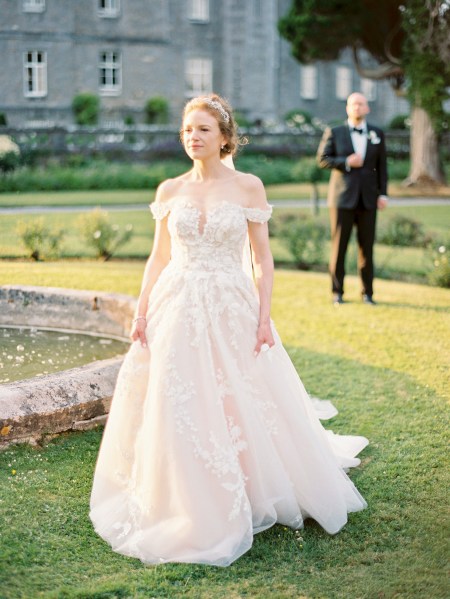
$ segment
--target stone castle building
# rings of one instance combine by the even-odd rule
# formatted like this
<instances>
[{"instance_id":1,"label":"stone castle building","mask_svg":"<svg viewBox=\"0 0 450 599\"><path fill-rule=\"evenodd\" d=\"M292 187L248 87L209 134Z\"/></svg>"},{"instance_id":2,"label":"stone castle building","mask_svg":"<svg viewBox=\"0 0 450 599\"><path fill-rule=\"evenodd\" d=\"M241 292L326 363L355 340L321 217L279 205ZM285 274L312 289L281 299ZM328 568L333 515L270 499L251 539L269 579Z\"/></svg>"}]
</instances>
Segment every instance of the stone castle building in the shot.
<instances>
[{"instance_id":1,"label":"stone castle building","mask_svg":"<svg viewBox=\"0 0 450 599\"><path fill-rule=\"evenodd\" d=\"M71 104L75 94L88 91L101 97L101 124L118 123L131 116L136 123L143 122L145 102L151 97L163 95L169 102L172 123L177 124L182 107L188 98L214 90L228 98L236 110L251 121L278 122L289 110L300 109L327 122L345 118L345 98L353 91L363 91L370 101L373 121L384 125L396 114L409 112L407 103L395 97L387 83L361 79L353 67L351 57L345 52L338 62L302 66L291 57L289 44L278 36L277 21L288 9L291 0L0 0L0 113L5 114L8 125L66 124L73 123Z\"/></svg>"}]
</instances>

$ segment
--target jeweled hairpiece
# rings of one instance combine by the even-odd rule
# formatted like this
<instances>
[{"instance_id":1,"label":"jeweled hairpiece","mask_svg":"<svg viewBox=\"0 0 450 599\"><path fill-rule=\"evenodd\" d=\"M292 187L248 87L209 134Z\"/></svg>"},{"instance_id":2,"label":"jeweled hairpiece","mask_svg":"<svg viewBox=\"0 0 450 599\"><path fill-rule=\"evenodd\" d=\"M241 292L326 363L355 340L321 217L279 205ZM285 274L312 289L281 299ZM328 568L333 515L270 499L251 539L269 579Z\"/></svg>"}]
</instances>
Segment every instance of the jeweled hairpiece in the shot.
<instances>
[{"instance_id":1,"label":"jeweled hairpiece","mask_svg":"<svg viewBox=\"0 0 450 599\"><path fill-rule=\"evenodd\" d=\"M229 123L230 119L230 115L228 113L223 107L220 102L217 101L210 98L205 98L204 101L207 105L216 110L220 113L223 119L226 123Z\"/></svg>"}]
</instances>

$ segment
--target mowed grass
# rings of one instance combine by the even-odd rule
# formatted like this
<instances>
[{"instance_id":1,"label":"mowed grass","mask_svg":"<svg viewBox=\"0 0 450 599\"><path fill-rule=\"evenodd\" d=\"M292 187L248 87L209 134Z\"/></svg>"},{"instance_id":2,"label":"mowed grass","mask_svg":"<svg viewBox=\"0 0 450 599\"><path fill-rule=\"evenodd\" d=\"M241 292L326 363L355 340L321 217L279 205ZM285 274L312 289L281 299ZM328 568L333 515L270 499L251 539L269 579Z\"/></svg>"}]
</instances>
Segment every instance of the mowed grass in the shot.
<instances>
[{"instance_id":1,"label":"mowed grass","mask_svg":"<svg viewBox=\"0 0 450 599\"><path fill-rule=\"evenodd\" d=\"M426 249L413 247L396 247L377 244L375 250L375 258L377 273L384 278L390 278L425 282L427 274L432 266L429 253ZM110 221L123 229L127 224L132 224L134 233L132 239L115 253L116 258L129 259L143 259L149 255L154 231L154 222L147 206L141 210L109 211ZM378 214L378 230L385 226L396 213L413 218L422 224L426 232L445 243L448 238L450 219L450 204L433 206L429 205L418 206L396 205ZM71 212L59 211L38 214L52 230L62 228L65 232L62 248L62 257L67 258L94 258L94 250L88 246L77 222L83 212L79 211ZM7 259L26 258L27 252L17 233L17 225L20 221L31 222L37 218L37 214L1 214L0 219L0 258ZM271 244L276 264L293 265L293 258L280 238L271 238ZM348 251L347 262L347 271L355 274L357 250L354 238ZM308 215L312 212L307 206L298 208L276 208L274 216L289 212L300 215ZM325 268L329 253L329 244L325 243L321 270ZM328 225L327 209L321 208L320 219ZM136 192L126 192L132 199ZM73 195L68 191L67 195L70 199Z\"/></svg>"},{"instance_id":2,"label":"mowed grass","mask_svg":"<svg viewBox=\"0 0 450 599\"><path fill-rule=\"evenodd\" d=\"M350 515L348 524L337 536L329 536L312 522L308 522L299 540L290 530L278 525L256 536L253 548L229 568L174 564L152 567L114 553L93 531L88 517L89 495L101 431L63 435L39 448L17 446L0 453L0 509L2 513L0 595L6 599L27 598L165 598L214 599L250 597L260 599L324 598L328 599L445 598L449 596L446 568L448 548L446 431L448 420L450 294L448 290L388 281L375 281L379 306L373 308L360 304L358 280L348 276L347 294L349 303L336 309L329 302L329 280L325 274L276 271L272 317L309 393L334 401L341 413L326 426L337 432L366 435L372 444L362 453L363 464L350 475L368 502L368 510ZM21 283L138 293L143 267L143 262L0 263L0 284Z\"/></svg>"},{"instance_id":3,"label":"mowed grass","mask_svg":"<svg viewBox=\"0 0 450 599\"><path fill-rule=\"evenodd\" d=\"M72 191L32 192L0 193L0 207L6 208L11 207L30 207L47 206L60 207L73 206L106 207L116 205L140 204L145 206L155 198L155 189L146 190L112 190ZM267 196L270 201L289 199L307 199L311 197L312 186L307 183L291 183L293 184L271 185L266 186ZM321 183L318 187L321 198L326 197L327 184Z\"/></svg>"},{"instance_id":4,"label":"mowed grass","mask_svg":"<svg viewBox=\"0 0 450 599\"><path fill-rule=\"evenodd\" d=\"M122 229L128 224L133 225L133 238L115 253L118 257L137 258L148 256L151 250L152 239L154 230L154 221L148 208L136 211L118 212L109 212L111 223L119 225ZM38 218L42 218L45 224L49 226L52 230L63 229L65 233L62 245L62 254L64 258L95 257L95 252L87 244L77 220L86 212L78 211L74 212L53 212L39 214ZM26 249L23 245L17 232L17 226L19 222L32 222L38 217L34 214L17 215L5 214L0 216L0 258L17 258L26 257L27 253Z\"/></svg>"},{"instance_id":5,"label":"mowed grass","mask_svg":"<svg viewBox=\"0 0 450 599\"><path fill-rule=\"evenodd\" d=\"M143 190L108 190L74 191L28 192L6 193L0 193L0 207L28 207L51 206L55 207L72 206L88 206L90 207L135 204L147 205L154 199L155 193L155 189Z\"/></svg>"},{"instance_id":6,"label":"mowed grass","mask_svg":"<svg viewBox=\"0 0 450 599\"><path fill-rule=\"evenodd\" d=\"M11 207L66 206L88 206L92 207L101 206L105 207L116 205L139 204L145 206L154 199L156 189L127 189L76 191L24 192L0 193L0 207L6 208ZM288 183L286 184L274 184L266 186L267 197L271 201L290 199L311 199L312 185L308 183ZM445 198L450 198L450 186L445 186L419 189L412 187L404 187L400 181L394 181L389 185L388 194L394 198L428 197ZM327 198L328 182L322 182L317 185L320 198Z\"/></svg>"}]
</instances>

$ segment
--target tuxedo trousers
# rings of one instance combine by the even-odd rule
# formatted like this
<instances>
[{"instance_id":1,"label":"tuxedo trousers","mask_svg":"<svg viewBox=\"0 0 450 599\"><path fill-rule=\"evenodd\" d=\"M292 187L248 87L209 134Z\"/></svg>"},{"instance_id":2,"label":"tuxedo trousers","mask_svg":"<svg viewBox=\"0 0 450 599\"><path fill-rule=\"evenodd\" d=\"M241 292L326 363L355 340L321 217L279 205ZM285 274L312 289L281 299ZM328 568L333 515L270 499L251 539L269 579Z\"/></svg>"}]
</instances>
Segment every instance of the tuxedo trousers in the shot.
<instances>
[{"instance_id":1,"label":"tuxedo trousers","mask_svg":"<svg viewBox=\"0 0 450 599\"><path fill-rule=\"evenodd\" d=\"M373 296L373 279L374 275L373 254L373 249L375 238L376 219L377 209L365 209L360 200L356 208L348 209L329 207L331 230L331 250L329 268L332 281L332 293L344 294L345 260L348 245L354 225L357 233L358 253L358 270L362 283L362 293Z\"/></svg>"}]
</instances>

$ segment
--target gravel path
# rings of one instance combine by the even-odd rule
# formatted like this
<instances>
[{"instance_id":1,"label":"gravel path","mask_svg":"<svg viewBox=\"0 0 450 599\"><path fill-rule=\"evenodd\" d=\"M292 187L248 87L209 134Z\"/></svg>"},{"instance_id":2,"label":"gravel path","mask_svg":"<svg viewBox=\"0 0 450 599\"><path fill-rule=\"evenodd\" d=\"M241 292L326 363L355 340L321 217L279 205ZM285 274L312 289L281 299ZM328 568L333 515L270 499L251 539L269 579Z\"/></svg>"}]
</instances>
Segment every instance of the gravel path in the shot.
<instances>
[{"instance_id":1,"label":"gravel path","mask_svg":"<svg viewBox=\"0 0 450 599\"><path fill-rule=\"evenodd\" d=\"M59 212L76 212L93 210L97 206L87 205L72 205L68 206L36 206L14 207L0 207L0 215L5 214L37 214ZM450 198L429 198L423 197L411 198L391 198L388 205L395 206L427 206L450 205ZM285 199L283 200L268 201L276 208L307 207L312 207L311 201L306 199ZM104 209L113 212L136 211L148 210L147 204L100 205ZM326 200L322 199L318 202L321 208L326 207Z\"/></svg>"}]
</instances>

